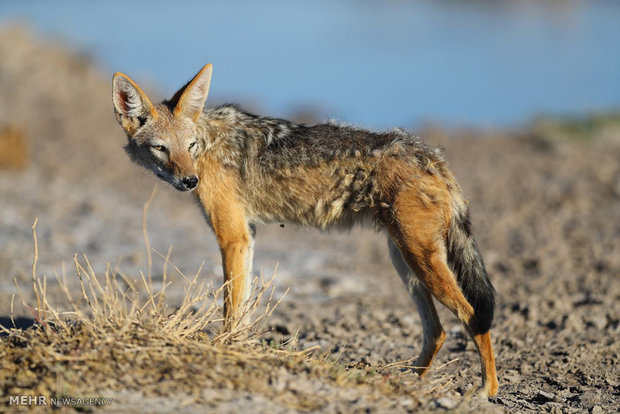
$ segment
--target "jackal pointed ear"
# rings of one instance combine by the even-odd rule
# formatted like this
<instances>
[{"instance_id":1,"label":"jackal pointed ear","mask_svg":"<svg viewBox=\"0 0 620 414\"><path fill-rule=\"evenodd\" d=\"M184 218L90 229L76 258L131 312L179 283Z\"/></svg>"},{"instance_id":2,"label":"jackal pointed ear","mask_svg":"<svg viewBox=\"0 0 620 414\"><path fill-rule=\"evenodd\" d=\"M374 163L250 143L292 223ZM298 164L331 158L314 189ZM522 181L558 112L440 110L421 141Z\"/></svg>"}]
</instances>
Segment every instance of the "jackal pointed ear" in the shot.
<instances>
[{"instance_id":1,"label":"jackal pointed ear","mask_svg":"<svg viewBox=\"0 0 620 414\"><path fill-rule=\"evenodd\" d=\"M113 101L116 118L127 133L131 136L151 117L157 117L157 112L149 99L136 83L123 73L115 73L113 77Z\"/></svg>"},{"instance_id":2,"label":"jackal pointed ear","mask_svg":"<svg viewBox=\"0 0 620 414\"><path fill-rule=\"evenodd\" d=\"M212 70L212 64L206 64L190 82L175 94L171 101L176 103L174 109L174 116L184 116L188 117L194 121L197 121L202 111L209 92Z\"/></svg>"}]
</instances>

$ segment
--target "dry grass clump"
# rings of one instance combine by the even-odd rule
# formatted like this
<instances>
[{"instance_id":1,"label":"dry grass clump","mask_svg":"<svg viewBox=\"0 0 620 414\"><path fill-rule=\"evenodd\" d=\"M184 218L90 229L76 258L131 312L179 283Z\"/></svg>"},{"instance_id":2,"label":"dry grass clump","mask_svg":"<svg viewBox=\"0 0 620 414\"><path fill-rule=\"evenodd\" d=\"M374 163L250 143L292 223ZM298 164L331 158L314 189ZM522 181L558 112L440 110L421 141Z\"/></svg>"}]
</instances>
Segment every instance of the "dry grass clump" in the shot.
<instances>
[{"instance_id":1,"label":"dry grass clump","mask_svg":"<svg viewBox=\"0 0 620 414\"><path fill-rule=\"evenodd\" d=\"M79 281L79 294L72 293L64 274L56 279L65 296L64 307L53 305L49 299L47 278L38 276L36 270L38 253L35 222L33 229L35 251L32 272L32 288L36 302L32 305L27 304L17 283L18 295L24 307L32 313L35 325L26 329L0 327L4 333L0 340L0 404L8 405L9 395L44 395L49 397L108 396L111 391L126 390L139 392L143 395L166 396L184 395L192 403L212 403L204 392L208 389L231 389L262 395L283 406L299 409L319 409L327 403L326 396L336 397L344 388L359 395L369 395L374 399L397 395L411 397L397 369L391 368L379 374L367 367L355 368L328 361L324 356L312 356L313 349L293 352L291 344L268 346L256 339L265 331L265 323L275 308L271 281L255 283L252 298L244 310L245 320L253 320L247 324L238 323L225 329L222 323L220 300L224 287L217 289L199 281L199 271L190 279L172 265L185 284L185 295L179 307L171 308L165 301L166 287L170 284L167 273L168 257L164 257L163 284L155 289L149 273L134 280L108 266L103 276L96 274L87 258L74 258L75 273Z\"/></svg>"},{"instance_id":2,"label":"dry grass clump","mask_svg":"<svg viewBox=\"0 0 620 414\"><path fill-rule=\"evenodd\" d=\"M0 169L16 170L20 170L26 167L28 160L28 142L23 128L16 125L6 125L0 128Z\"/></svg>"},{"instance_id":3,"label":"dry grass clump","mask_svg":"<svg viewBox=\"0 0 620 414\"><path fill-rule=\"evenodd\" d=\"M245 317L254 319L251 324L236 324L223 330L219 300L224 288L215 289L199 281L199 272L191 279L179 272L185 283L185 295L181 304L172 310L165 300L165 289L170 284L165 270L161 287L156 289L143 273L138 280L134 280L108 267L103 276L96 275L87 258L81 261L74 257L76 274L79 279L80 294L74 298L66 282L66 275L56 281L64 292L69 310L62 310L49 302L47 278L36 275L37 248L36 233L34 225L35 251L32 278L32 289L37 302L32 306L26 303L17 283L18 294L23 306L32 313L36 325L24 330L1 327L5 334L0 345L0 359L3 365L1 383L2 397L32 393L51 396L92 394L107 389L131 388L140 385L141 390L157 394L178 391L196 390L212 381L249 388L253 370L241 373L228 371L229 377L225 379L219 368L226 366L260 365L266 363L265 357L277 357L278 353L264 354L257 345L256 337L264 328L264 323L273 310L271 297L259 316L254 316L265 294L270 290L271 282L264 282L254 290L252 299L244 309Z\"/></svg>"}]
</instances>

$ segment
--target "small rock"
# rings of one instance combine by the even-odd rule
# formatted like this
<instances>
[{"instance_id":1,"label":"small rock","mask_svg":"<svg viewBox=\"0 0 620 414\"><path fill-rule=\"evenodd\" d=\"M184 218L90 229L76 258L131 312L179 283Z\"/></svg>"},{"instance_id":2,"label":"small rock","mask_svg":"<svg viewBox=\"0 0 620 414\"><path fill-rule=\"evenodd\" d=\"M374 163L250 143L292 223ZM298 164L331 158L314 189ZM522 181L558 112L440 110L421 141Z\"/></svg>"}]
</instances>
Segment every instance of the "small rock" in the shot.
<instances>
[{"instance_id":1,"label":"small rock","mask_svg":"<svg viewBox=\"0 0 620 414\"><path fill-rule=\"evenodd\" d=\"M597 405L596 405L589 411L593 414L598 414L603 413L603 410L601 406Z\"/></svg>"},{"instance_id":2,"label":"small rock","mask_svg":"<svg viewBox=\"0 0 620 414\"><path fill-rule=\"evenodd\" d=\"M509 408L514 407L515 405L514 401L509 400L509 399L496 396L494 397L489 398L489 401L495 404L498 404L503 405Z\"/></svg>"},{"instance_id":3,"label":"small rock","mask_svg":"<svg viewBox=\"0 0 620 414\"><path fill-rule=\"evenodd\" d=\"M620 383L617 379L618 378L614 378L609 375L608 374L605 378L605 382L609 385L615 387L617 387Z\"/></svg>"},{"instance_id":4,"label":"small rock","mask_svg":"<svg viewBox=\"0 0 620 414\"><path fill-rule=\"evenodd\" d=\"M539 395L540 395L550 400L552 400L556 397L555 396L554 394L539 390Z\"/></svg>"},{"instance_id":5,"label":"small rock","mask_svg":"<svg viewBox=\"0 0 620 414\"><path fill-rule=\"evenodd\" d=\"M526 362L521 364L520 371L522 375L528 375L528 374L532 373L533 370L531 364L528 362Z\"/></svg>"},{"instance_id":6,"label":"small rock","mask_svg":"<svg viewBox=\"0 0 620 414\"><path fill-rule=\"evenodd\" d=\"M518 374L505 374L502 376L502 380L507 382L517 384L515 383L520 383L523 381L522 376L517 373Z\"/></svg>"},{"instance_id":7,"label":"small rock","mask_svg":"<svg viewBox=\"0 0 620 414\"><path fill-rule=\"evenodd\" d=\"M605 329L607 325L607 319L605 315L591 315L588 319L588 323L592 324L597 330L601 330L601 331Z\"/></svg>"},{"instance_id":8,"label":"small rock","mask_svg":"<svg viewBox=\"0 0 620 414\"><path fill-rule=\"evenodd\" d=\"M437 399L434 402L437 408L441 408L447 410L455 408L458 404L458 402L457 401L450 398L444 397Z\"/></svg>"},{"instance_id":9,"label":"small rock","mask_svg":"<svg viewBox=\"0 0 620 414\"><path fill-rule=\"evenodd\" d=\"M557 402L561 401L561 398L557 397L555 394L539 390L535 398L535 401L542 402L553 402L553 401Z\"/></svg>"}]
</instances>

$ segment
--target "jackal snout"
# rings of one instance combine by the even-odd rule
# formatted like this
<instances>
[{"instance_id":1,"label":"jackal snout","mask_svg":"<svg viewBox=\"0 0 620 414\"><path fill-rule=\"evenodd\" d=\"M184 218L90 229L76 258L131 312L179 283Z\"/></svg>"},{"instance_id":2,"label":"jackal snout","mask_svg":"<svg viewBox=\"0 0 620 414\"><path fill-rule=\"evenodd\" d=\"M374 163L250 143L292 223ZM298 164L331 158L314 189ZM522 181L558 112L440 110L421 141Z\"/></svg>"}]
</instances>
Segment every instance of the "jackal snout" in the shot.
<instances>
[{"instance_id":1,"label":"jackal snout","mask_svg":"<svg viewBox=\"0 0 620 414\"><path fill-rule=\"evenodd\" d=\"M199 180L197 172L192 159L191 153L178 148L167 151L168 160L164 167L167 173L159 175L161 178L170 183L177 189L181 191L190 191L196 188Z\"/></svg>"},{"instance_id":2,"label":"jackal snout","mask_svg":"<svg viewBox=\"0 0 620 414\"><path fill-rule=\"evenodd\" d=\"M198 177L196 176L187 176L183 178L182 182L185 187L189 190L193 189L197 186L198 182Z\"/></svg>"}]
</instances>

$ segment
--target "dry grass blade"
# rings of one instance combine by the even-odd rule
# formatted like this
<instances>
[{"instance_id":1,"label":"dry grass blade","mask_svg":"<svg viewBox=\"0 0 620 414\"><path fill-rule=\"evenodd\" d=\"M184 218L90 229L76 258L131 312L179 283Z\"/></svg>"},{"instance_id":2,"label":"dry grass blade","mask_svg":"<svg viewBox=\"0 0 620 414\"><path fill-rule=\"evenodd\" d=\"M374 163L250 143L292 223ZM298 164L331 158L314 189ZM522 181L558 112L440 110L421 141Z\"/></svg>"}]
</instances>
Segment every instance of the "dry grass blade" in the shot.
<instances>
[{"instance_id":1,"label":"dry grass blade","mask_svg":"<svg viewBox=\"0 0 620 414\"><path fill-rule=\"evenodd\" d=\"M34 244L34 251L32 269L32 282L33 292L36 296L37 306L35 309L36 313L36 319L39 321L40 317L39 313L41 309L41 303L38 290L36 284L36 270L38 259L38 241L36 232L36 228L38 221L36 217L32 227L33 238Z\"/></svg>"},{"instance_id":2,"label":"dry grass blade","mask_svg":"<svg viewBox=\"0 0 620 414\"><path fill-rule=\"evenodd\" d=\"M143 207L142 224L143 234L145 246L147 257L147 265L148 279L151 284L152 282L152 255L151 251L150 240L148 236L147 225L147 220L148 210L151 204L155 197L157 190L157 185L155 185L148 199L145 203Z\"/></svg>"}]
</instances>

